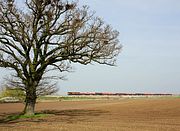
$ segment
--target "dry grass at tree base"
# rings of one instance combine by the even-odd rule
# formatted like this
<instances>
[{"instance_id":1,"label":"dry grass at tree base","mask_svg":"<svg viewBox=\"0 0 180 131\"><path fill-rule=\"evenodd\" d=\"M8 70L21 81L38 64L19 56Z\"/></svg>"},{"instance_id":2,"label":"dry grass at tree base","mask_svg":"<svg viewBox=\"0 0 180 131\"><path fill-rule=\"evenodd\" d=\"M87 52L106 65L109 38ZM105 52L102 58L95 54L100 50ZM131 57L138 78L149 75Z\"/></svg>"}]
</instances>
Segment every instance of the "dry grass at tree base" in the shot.
<instances>
[{"instance_id":1,"label":"dry grass at tree base","mask_svg":"<svg viewBox=\"0 0 180 131\"><path fill-rule=\"evenodd\" d=\"M23 104L18 103L10 104L11 103L4 104L0 104L0 130L3 131L39 131L47 131L51 130L63 131L179 131L180 127L180 98L152 98L154 99L146 98L141 99L133 99L111 100L103 100L81 101L72 101L50 102L38 103L36 109L37 112L45 113L49 114L48 117L26 118L18 119L10 121L4 121L4 118L14 113L16 114L23 109Z\"/></svg>"}]
</instances>

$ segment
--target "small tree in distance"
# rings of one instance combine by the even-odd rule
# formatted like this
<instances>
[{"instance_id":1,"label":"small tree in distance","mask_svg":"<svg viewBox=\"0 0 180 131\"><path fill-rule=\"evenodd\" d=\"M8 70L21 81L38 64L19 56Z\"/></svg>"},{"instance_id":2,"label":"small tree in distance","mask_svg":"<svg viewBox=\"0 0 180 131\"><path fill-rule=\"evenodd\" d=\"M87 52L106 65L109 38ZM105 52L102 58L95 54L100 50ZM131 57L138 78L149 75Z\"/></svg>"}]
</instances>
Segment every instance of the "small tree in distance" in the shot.
<instances>
[{"instance_id":1,"label":"small tree in distance","mask_svg":"<svg viewBox=\"0 0 180 131\"><path fill-rule=\"evenodd\" d=\"M4 0L0 2L0 67L11 69L15 72L12 83L16 84L20 87L25 90L26 94L25 100L26 104L23 112L27 115L33 115L37 96L39 91L43 93L46 89L50 91L54 89L46 83L46 79L63 78L58 76L45 76L46 73L53 70L59 70L60 72L69 71L71 68L71 63L79 63L85 65L94 62L101 64L104 64L112 66L115 64L116 56L119 54L121 47L117 38L119 33L115 30L112 29L110 25L106 25L99 17L95 17L93 12L89 11L88 6L78 7L78 2L63 0L25 0L26 10L22 10L15 4L14 0ZM43 85L47 85L47 88Z\"/></svg>"}]
</instances>

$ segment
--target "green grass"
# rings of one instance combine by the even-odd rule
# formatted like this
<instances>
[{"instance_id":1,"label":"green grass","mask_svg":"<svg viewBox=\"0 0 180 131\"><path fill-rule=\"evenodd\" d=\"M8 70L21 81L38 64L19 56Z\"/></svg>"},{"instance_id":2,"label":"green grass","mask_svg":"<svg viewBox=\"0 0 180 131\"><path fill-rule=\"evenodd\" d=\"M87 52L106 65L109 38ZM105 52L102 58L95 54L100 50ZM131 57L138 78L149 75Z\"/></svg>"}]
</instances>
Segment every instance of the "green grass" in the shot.
<instances>
[{"instance_id":1,"label":"green grass","mask_svg":"<svg viewBox=\"0 0 180 131\"><path fill-rule=\"evenodd\" d=\"M39 100L51 100L62 101L66 101L79 100L94 100L98 98L95 97L87 97L89 96L85 97L71 97L67 96L63 97L52 97L42 96L37 99Z\"/></svg>"},{"instance_id":2,"label":"green grass","mask_svg":"<svg viewBox=\"0 0 180 131\"><path fill-rule=\"evenodd\" d=\"M124 97L113 97L109 96L105 97L97 96L98 97L94 96L53 96L55 97L51 96L53 97L49 96L42 96L37 99L40 101L47 101L45 100L50 101L79 101L83 100L81 101L86 100L109 100L114 99L112 100L118 99L116 100L124 98L125 99L148 99L163 98L180 98L180 96L167 96L157 97L159 96L155 97L157 96L151 97L144 97L146 96L142 97L134 97L130 98L126 97L128 98Z\"/></svg>"},{"instance_id":3,"label":"green grass","mask_svg":"<svg viewBox=\"0 0 180 131\"><path fill-rule=\"evenodd\" d=\"M180 95L176 96L174 97L176 98L180 98Z\"/></svg>"},{"instance_id":4,"label":"green grass","mask_svg":"<svg viewBox=\"0 0 180 131\"><path fill-rule=\"evenodd\" d=\"M91 99L89 100L93 99L97 99L94 97L60 97L60 100L88 100Z\"/></svg>"},{"instance_id":5,"label":"green grass","mask_svg":"<svg viewBox=\"0 0 180 131\"><path fill-rule=\"evenodd\" d=\"M51 97L42 96L38 97L38 100L58 100L58 97Z\"/></svg>"},{"instance_id":6,"label":"green grass","mask_svg":"<svg viewBox=\"0 0 180 131\"><path fill-rule=\"evenodd\" d=\"M23 114L15 115L11 115L6 118L7 121L10 121L20 119L25 119L29 118L27 119L32 118L43 118L49 116L49 114L37 113L34 115L21 115Z\"/></svg>"}]
</instances>

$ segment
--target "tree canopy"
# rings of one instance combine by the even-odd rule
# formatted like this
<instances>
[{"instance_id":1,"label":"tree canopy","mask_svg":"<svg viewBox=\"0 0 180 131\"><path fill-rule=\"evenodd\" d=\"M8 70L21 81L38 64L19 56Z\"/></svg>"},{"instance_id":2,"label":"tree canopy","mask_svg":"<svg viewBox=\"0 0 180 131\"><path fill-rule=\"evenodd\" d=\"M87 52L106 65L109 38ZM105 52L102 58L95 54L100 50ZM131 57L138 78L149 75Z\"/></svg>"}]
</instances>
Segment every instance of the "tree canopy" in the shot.
<instances>
[{"instance_id":1,"label":"tree canopy","mask_svg":"<svg viewBox=\"0 0 180 131\"><path fill-rule=\"evenodd\" d=\"M76 1L58 0L24 0L26 6L26 10L23 10L17 6L14 0L2 0L0 3L0 67L11 69L15 71L14 77L12 83L16 84L26 91L26 104L24 113L33 114L34 112L35 101L37 96L38 89L52 89L47 82L44 82L45 79L57 78L61 78L63 77L53 76L48 77L44 75L51 70L59 70L60 72L69 71L71 68L71 63L78 63L86 65L93 62L109 65L111 66L115 64L116 58L121 49L121 45L119 45L118 35L118 31L112 29L110 25L105 24L103 20L99 17L96 17L94 12L89 10L89 6L84 6L80 7Z\"/></svg>"}]
</instances>

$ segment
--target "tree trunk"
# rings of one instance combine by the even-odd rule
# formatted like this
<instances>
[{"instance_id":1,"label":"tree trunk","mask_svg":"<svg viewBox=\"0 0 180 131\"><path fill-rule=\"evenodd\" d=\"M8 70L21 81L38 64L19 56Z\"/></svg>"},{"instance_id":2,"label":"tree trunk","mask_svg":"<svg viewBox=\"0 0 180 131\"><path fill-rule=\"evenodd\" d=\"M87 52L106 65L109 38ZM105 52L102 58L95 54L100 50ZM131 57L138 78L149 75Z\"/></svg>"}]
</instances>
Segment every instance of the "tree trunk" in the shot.
<instances>
[{"instance_id":1,"label":"tree trunk","mask_svg":"<svg viewBox=\"0 0 180 131\"><path fill-rule=\"evenodd\" d=\"M36 95L35 91L33 91L31 92L26 92L25 106L24 109L23 114L26 115L34 115L35 114L35 110L36 98L37 98ZM32 90L32 88L30 89Z\"/></svg>"},{"instance_id":2,"label":"tree trunk","mask_svg":"<svg viewBox=\"0 0 180 131\"><path fill-rule=\"evenodd\" d=\"M26 115L34 115L35 113L35 101L34 100L32 101L26 102L26 104L24 108L23 114Z\"/></svg>"}]
</instances>

